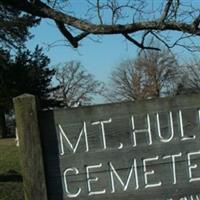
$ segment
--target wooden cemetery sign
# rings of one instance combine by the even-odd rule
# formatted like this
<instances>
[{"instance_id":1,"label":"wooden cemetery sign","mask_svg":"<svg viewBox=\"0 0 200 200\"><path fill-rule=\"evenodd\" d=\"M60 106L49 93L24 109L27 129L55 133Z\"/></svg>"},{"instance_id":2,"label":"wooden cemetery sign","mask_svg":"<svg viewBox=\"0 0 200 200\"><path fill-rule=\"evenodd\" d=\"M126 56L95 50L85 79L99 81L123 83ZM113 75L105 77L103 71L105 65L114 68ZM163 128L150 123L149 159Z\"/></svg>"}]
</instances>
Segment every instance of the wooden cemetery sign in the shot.
<instances>
[{"instance_id":1,"label":"wooden cemetery sign","mask_svg":"<svg viewBox=\"0 0 200 200\"><path fill-rule=\"evenodd\" d=\"M66 200L70 199L81 200L128 200L139 199L146 200L157 199L161 200L174 199L200 199L198 195L200 192L200 95L186 96L179 96L171 98L164 98L139 102L120 103L70 109L61 109L41 111L36 111L35 97L28 95L24 95L14 99L17 120L24 177L24 184L26 199L31 200Z\"/></svg>"}]
</instances>

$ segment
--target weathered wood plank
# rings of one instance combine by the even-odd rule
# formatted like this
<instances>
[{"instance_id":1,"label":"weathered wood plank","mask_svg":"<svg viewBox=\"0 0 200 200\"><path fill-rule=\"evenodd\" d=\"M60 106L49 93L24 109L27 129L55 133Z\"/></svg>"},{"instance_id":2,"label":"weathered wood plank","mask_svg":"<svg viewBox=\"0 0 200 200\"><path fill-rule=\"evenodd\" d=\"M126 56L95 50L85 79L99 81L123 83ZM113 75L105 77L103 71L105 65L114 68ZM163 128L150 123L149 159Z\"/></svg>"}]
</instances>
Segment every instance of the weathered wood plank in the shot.
<instances>
[{"instance_id":1,"label":"weathered wood plank","mask_svg":"<svg viewBox=\"0 0 200 200\"><path fill-rule=\"evenodd\" d=\"M48 196L49 200L67 200L72 198L78 200L93 199L91 200L114 199L118 200L127 199L157 199L161 200L166 199L196 198L199 193L200 181L200 117L199 113L200 103L200 95L195 95L191 96L182 96L137 102L132 102L112 104L72 109L60 109L52 111L40 112L40 119L42 138L44 150L45 168L47 178ZM114 174L111 164L119 175ZM102 129L104 129L104 138Z\"/></svg>"},{"instance_id":2,"label":"weathered wood plank","mask_svg":"<svg viewBox=\"0 0 200 200\"><path fill-rule=\"evenodd\" d=\"M23 178L25 197L26 200L47 200L46 186L44 170L43 161L43 157L40 137L40 133L38 125L38 121L35 96L30 95L23 95L14 99L14 103L16 118L17 127L19 136L21 161Z\"/></svg>"}]
</instances>

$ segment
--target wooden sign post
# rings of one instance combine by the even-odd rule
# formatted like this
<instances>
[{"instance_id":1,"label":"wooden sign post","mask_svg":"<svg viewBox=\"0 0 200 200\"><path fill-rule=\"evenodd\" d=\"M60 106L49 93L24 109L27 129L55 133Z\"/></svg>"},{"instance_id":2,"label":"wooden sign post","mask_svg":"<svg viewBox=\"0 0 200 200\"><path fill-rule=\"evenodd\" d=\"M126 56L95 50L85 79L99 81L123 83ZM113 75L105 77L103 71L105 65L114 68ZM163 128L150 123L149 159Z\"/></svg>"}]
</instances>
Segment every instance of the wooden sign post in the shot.
<instances>
[{"instance_id":1,"label":"wooden sign post","mask_svg":"<svg viewBox=\"0 0 200 200\"><path fill-rule=\"evenodd\" d=\"M46 184L44 170L43 157L40 134L38 123L38 118L37 114L36 101L34 96L30 95L23 95L14 99L14 104L16 116L16 122L19 135L20 146L21 162L23 176L23 180L25 196L25 200L47 200Z\"/></svg>"},{"instance_id":2,"label":"wooden sign post","mask_svg":"<svg viewBox=\"0 0 200 200\"><path fill-rule=\"evenodd\" d=\"M157 200L189 199L198 200L200 192L200 95L185 96L181 96L136 102L119 103L84 107L69 109L60 109L41 111L36 112L36 107L34 97L29 95L19 96L14 100L17 120L24 176L25 192L28 200L42 200L46 199L51 200L67 200L71 199L80 200L112 200L123 200L142 199Z\"/></svg>"}]
</instances>

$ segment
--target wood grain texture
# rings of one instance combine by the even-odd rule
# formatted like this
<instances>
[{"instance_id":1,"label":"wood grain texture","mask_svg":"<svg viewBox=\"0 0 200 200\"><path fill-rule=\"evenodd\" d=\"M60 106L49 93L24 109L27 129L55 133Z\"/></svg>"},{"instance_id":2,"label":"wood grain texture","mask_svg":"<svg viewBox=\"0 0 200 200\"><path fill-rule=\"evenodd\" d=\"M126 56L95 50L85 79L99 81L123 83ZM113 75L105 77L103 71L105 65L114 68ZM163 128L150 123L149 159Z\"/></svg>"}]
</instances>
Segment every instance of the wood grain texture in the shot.
<instances>
[{"instance_id":1,"label":"wood grain texture","mask_svg":"<svg viewBox=\"0 0 200 200\"><path fill-rule=\"evenodd\" d=\"M45 170L47 182L48 200L66 200L70 199L83 200L102 200L104 199L111 200L156 199L160 200L173 199L198 199L200 184L200 118L199 114L200 104L200 95L194 95L190 96L180 96L169 98L164 98L139 102L132 102L83 107L71 109L61 109L46 111L40 111L39 116L40 128L44 152ZM88 152L86 152L86 143L84 137L84 133L81 137L75 153L72 152L67 142L63 137L63 143L64 155L61 155L62 151L61 145L60 128L61 127L74 148L84 127L84 123L87 132L88 148ZM126 181L127 183L131 168L135 161L136 165L132 173L126 191L115 175L112 184L110 162L125 185ZM133 132L144 129L151 130L151 145L147 131L136 133L136 146L134 146ZM163 139L170 138L173 131L173 137L169 142L164 142L159 136L157 117L159 114L160 129ZM100 124L94 123L100 121L110 121L104 124L106 145L102 137L102 128ZM78 173L71 172L64 176L65 170L77 168ZM76 194L79 188L81 191L76 197L70 198L68 193ZM144 160L150 158L155 159L144 166ZM180 155L175 158L174 166L171 157L167 158L165 156ZM89 165L94 167L90 169L89 178L86 172ZM92 192L105 191L103 194L94 194L88 195ZM132 116L134 116L134 121L135 129L133 130ZM188 160L188 155L193 152L194 154ZM89 192L88 181L90 181L91 190ZM68 189L67 193L66 189L65 181L67 181ZM145 174L147 171L148 177L145 181ZM136 182L136 176L135 171L137 171L138 179ZM158 186L152 187L153 184ZM196 178L194 182L192 178Z\"/></svg>"},{"instance_id":2,"label":"wood grain texture","mask_svg":"<svg viewBox=\"0 0 200 200\"><path fill-rule=\"evenodd\" d=\"M23 95L14 99L14 103L16 118L17 127L19 136L21 161L23 178L25 197L26 200L47 200L46 184L44 171L43 160L43 156L41 144L40 134L39 130L37 113L35 97L31 95Z\"/></svg>"}]
</instances>

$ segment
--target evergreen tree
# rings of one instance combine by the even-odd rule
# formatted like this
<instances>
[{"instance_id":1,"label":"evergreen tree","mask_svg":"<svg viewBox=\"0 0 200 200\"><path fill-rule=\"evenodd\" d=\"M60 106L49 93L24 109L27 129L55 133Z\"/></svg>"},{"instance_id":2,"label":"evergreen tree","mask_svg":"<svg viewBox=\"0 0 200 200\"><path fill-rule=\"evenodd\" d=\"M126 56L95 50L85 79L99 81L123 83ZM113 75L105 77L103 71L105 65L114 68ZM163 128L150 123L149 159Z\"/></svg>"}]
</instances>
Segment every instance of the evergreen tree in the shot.
<instances>
[{"instance_id":1,"label":"evergreen tree","mask_svg":"<svg viewBox=\"0 0 200 200\"><path fill-rule=\"evenodd\" d=\"M52 77L54 74L54 69L50 69L48 66L50 62L50 60L42 51L42 49L37 46L32 54L29 50L23 51L19 51L16 56L14 62L10 67L8 76L11 82L9 86L7 87L12 88L12 96L14 97L19 95L23 93L27 93L35 95L42 101L48 99L50 95L51 89L50 85Z\"/></svg>"},{"instance_id":2,"label":"evergreen tree","mask_svg":"<svg viewBox=\"0 0 200 200\"><path fill-rule=\"evenodd\" d=\"M6 135L5 114L6 111L11 103L11 100L7 101L7 99L9 99L13 96L9 96L10 91L6 89L8 88L8 84L7 86L8 80L7 73L8 73L11 60L11 55L10 57L9 51L13 49L18 49L24 47L24 44L26 40L32 37L32 36L29 31L29 28L33 27L33 26L38 24L40 20L39 19L28 14L24 14L24 13L9 6L0 4L0 137L4 137Z\"/></svg>"},{"instance_id":3,"label":"evergreen tree","mask_svg":"<svg viewBox=\"0 0 200 200\"><path fill-rule=\"evenodd\" d=\"M5 56L4 57L5 68L1 68L0 96L0 103L1 111L5 112L13 108L12 99L17 96L24 93L28 93L37 96L40 102L43 106L47 106L48 101L50 94L52 90L50 86L52 78L54 74L54 70L49 68L48 66L50 62L49 58L42 53L42 49L37 46L33 53L29 50L19 50L14 58L11 57L7 51L4 51ZM6 127L3 124L3 118L0 114L2 125L0 125L0 129ZM1 137L3 131L0 131Z\"/></svg>"},{"instance_id":4,"label":"evergreen tree","mask_svg":"<svg viewBox=\"0 0 200 200\"><path fill-rule=\"evenodd\" d=\"M9 64L10 60L10 55L8 51L6 50L0 49L0 83L0 138L6 136L6 130L5 113L6 109L5 104L7 103L6 98L7 100L6 96L8 91L6 91L6 84L7 80L5 75L6 75L5 73L8 68L7 68Z\"/></svg>"},{"instance_id":5,"label":"evergreen tree","mask_svg":"<svg viewBox=\"0 0 200 200\"><path fill-rule=\"evenodd\" d=\"M14 48L16 49L24 45L24 42L28 39L32 37L28 29L36 25L40 22L39 18L36 18L32 16L27 14L23 14L22 12L8 6L0 4L0 47L6 48L9 49Z\"/></svg>"}]
</instances>

